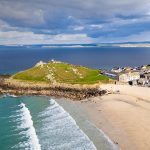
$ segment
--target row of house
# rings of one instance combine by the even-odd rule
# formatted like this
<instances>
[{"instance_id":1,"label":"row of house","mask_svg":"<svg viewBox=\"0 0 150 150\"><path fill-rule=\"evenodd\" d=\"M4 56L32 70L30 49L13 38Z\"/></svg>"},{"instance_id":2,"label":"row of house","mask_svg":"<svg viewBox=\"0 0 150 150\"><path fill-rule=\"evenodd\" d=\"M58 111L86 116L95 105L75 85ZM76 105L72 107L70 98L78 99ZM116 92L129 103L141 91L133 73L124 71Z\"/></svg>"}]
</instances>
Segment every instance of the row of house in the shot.
<instances>
[{"instance_id":1,"label":"row of house","mask_svg":"<svg viewBox=\"0 0 150 150\"><path fill-rule=\"evenodd\" d=\"M127 82L140 79L140 73L136 71L130 71L128 72L120 72L122 73L118 74L119 78L119 81L122 82Z\"/></svg>"},{"instance_id":2,"label":"row of house","mask_svg":"<svg viewBox=\"0 0 150 150\"><path fill-rule=\"evenodd\" d=\"M127 83L131 85L137 85L146 86L150 87L150 65L146 65L144 66L132 68L130 67L118 68L120 67L116 68L118 67L113 68L111 71L106 71L106 70L102 72L104 74L114 79L120 81L118 82Z\"/></svg>"},{"instance_id":3,"label":"row of house","mask_svg":"<svg viewBox=\"0 0 150 150\"><path fill-rule=\"evenodd\" d=\"M148 65L144 65L139 67L115 67L111 69L112 72L121 73L119 72L128 71L149 71L150 69L150 64L146 64Z\"/></svg>"}]
</instances>

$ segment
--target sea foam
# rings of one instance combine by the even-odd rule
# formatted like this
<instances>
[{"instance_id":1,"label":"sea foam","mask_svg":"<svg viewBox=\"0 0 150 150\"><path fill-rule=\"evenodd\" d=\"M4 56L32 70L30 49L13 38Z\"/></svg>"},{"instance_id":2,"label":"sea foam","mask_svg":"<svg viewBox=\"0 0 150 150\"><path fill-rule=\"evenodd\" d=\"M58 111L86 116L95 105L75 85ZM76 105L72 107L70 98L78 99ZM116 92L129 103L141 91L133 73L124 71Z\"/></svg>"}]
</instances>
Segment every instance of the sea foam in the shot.
<instances>
[{"instance_id":1,"label":"sea foam","mask_svg":"<svg viewBox=\"0 0 150 150\"><path fill-rule=\"evenodd\" d=\"M96 148L93 143L88 137L79 127L76 123L76 121L71 117L69 113L64 110L55 100L51 99L50 102L50 106L48 107L38 115L38 120L40 120L41 127L39 133L40 136L39 136L42 146L44 149L57 150L61 149L62 150L96 150Z\"/></svg>"},{"instance_id":2,"label":"sea foam","mask_svg":"<svg viewBox=\"0 0 150 150\"><path fill-rule=\"evenodd\" d=\"M22 142L18 143L15 147L15 148L22 149L37 150L41 150L41 145L39 144L39 140L34 127L32 117L29 110L24 103L21 103L20 106L21 108L19 114L20 112L20 123L17 127L18 130L21 130L20 134L25 135L25 137L29 140Z\"/></svg>"}]
</instances>

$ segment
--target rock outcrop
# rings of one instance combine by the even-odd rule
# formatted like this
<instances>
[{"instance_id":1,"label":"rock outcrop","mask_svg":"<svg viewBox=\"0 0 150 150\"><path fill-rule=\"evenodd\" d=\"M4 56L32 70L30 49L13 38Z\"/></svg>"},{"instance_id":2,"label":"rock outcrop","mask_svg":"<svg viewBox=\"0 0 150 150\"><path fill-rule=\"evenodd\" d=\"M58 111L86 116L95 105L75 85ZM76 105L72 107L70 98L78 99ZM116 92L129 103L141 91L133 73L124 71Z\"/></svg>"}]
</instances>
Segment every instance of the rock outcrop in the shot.
<instances>
[{"instance_id":1,"label":"rock outcrop","mask_svg":"<svg viewBox=\"0 0 150 150\"><path fill-rule=\"evenodd\" d=\"M107 92L104 90L99 90L98 88L90 86L86 87L82 86L70 85L59 84L53 85L38 83L27 83L27 82L11 80L9 77L10 76L0 76L0 94L4 94L23 95L41 95L58 97L67 98L75 100L80 100L91 97L99 96L104 94Z\"/></svg>"}]
</instances>

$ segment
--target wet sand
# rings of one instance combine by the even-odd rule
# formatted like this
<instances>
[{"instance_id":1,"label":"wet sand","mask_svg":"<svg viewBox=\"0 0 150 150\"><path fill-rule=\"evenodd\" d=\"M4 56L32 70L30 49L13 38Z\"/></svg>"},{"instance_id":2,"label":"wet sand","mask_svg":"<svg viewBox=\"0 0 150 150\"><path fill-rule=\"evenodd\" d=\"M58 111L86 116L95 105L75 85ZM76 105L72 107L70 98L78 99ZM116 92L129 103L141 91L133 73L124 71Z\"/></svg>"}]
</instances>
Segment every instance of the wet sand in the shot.
<instances>
[{"instance_id":1,"label":"wet sand","mask_svg":"<svg viewBox=\"0 0 150 150\"><path fill-rule=\"evenodd\" d=\"M79 101L73 101L65 99L57 99L56 101L74 118L77 124L80 128L88 137L93 143L96 146L97 150L119 150L118 145L114 144L108 137L105 133L95 126L94 122L88 117L90 117L87 112L87 109L84 108Z\"/></svg>"},{"instance_id":2,"label":"wet sand","mask_svg":"<svg viewBox=\"0 0 150 150\"><path fill-rule=\"evenodd\" d=\"M99 128L103 130L111 139L111 140L123 150L150 150L150 88L138 87L132 87L128 85L104 85L100 87L104 89L108 89L112 92L114 92L114 94L109 94L101 97L91 98L90 99L79 102L84 109L86 110L94 124ZM118 89L120 92L115 94L115 93Z\"/></svg>"}]
</instances>

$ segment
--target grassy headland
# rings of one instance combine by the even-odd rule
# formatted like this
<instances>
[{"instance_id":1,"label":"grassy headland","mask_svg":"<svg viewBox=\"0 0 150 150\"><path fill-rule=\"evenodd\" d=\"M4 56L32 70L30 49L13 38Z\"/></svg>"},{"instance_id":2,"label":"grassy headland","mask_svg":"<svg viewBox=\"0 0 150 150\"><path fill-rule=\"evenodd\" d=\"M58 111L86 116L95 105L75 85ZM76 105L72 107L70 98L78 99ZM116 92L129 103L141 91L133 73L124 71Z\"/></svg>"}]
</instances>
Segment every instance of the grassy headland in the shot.
<instances>
[{"instance_id":1,"label":"grassy headland","mask_svg":"<svg viewBox=\"0 0 150 150\"><path fill-rule=\"evenodd\" d=\"M107 90L100 90L99 87L99 83L107 83L112 80L110 80L107 76L101 74L99 70L87 68L87 67L80 66L56 61L51 61L47 63L40 62L38 63L33 67L29 69L15 74L10 77L6 78L2 78L0 84L0 93L2 94L6 94L8 93L16 95L43 95L59 97L63 97L71 99L78 100L84 99L89 97L93 97L105 94Z\"/></svg>"},{"instance_id":2,"label":"grassy headland","mask_svg":"<svg viewBox=\"0 0 150 150\"><path fill-rule=\"evenodd\" d=\"M47 63L42 63L38 64L32 68L18 73L12 76L13 80L14 79L20 80L27 81L44 82L53 84L57 83L76 84L94 84L100 82L108 82L109 80L109 78L101 74L99 70L87 68L88 67L79 66L61 62L53 61L51 61Z\"/></svg>"}]
</instances>

